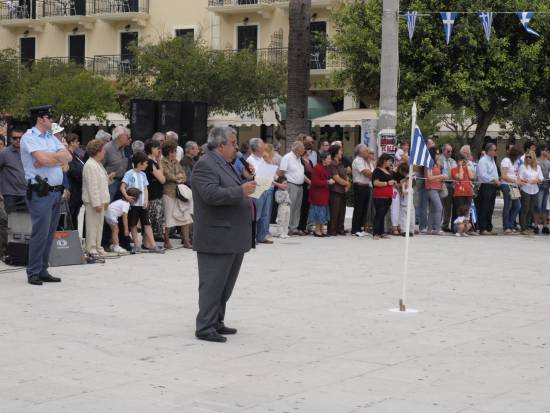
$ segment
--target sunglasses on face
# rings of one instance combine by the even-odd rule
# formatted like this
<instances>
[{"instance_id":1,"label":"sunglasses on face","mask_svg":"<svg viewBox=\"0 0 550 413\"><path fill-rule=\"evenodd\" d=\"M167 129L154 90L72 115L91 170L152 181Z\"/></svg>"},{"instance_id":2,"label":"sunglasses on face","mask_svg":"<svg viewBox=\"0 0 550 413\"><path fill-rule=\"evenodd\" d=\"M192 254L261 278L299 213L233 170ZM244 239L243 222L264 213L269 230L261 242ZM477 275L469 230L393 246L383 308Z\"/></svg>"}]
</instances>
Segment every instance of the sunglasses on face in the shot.
<instances>
[{"instance_id":1,"label":"sunglasses on face","mask_svg":"<svg viewBox=\"0 0 550 413\"><path fill-rule=\"evenodd\" d=\"M17 140L21 140L22 137L20 136L13 136L15 137L11 137L11 139L12 141Z\"/></svg>"},{"instance_id":2,"label":"sunglasses on face","mask_svg":"<svg viewBox=\"0 0 550 413\"><path fill-rule=\"evenodd\" d=\"M526 156L525 159L532 159L532 157L530 156Z\"/></svg>"}]
</instances>

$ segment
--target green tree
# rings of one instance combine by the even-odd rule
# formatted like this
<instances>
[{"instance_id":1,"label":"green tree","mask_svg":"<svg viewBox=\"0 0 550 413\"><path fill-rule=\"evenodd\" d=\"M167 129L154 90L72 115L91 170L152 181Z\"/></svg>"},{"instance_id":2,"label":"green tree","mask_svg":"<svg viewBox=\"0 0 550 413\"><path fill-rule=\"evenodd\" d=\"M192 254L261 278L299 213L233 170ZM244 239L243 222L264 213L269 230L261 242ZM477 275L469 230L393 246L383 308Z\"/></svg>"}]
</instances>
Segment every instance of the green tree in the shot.
<instances>
[{"instance_id":1,"label":"green tree","mask_svg":"<svg viewBox=\"0 0 550 413\"><path fill-rule=\"evenodd\" d=\"M120 89L127 98L153 98L157 99L202 101L208 103L209 111L213 113L224 113L233 112L243 115L261 116L266 109L274 108L276 101L284 96L286 69L280 49L275 49L261 53L250 50L234 51L212 51L204 44L188 39L175 38L162 40L154 44L148 44L134 48L135 57L134 70L130 73L122 76L119 80Z\"/></svg>"},{"instance_id":2,"label":"green tree","mask_svg":"<svg viewBox=\"0 0 550 413\"><path fill-rule=\"evenodd\" d=\"M101 120L106 120L106 112L115 112L119 110L115 88L111 81L94 74L75 64L69 64L53 60L36 61L30 68L22 72L22 81L16 106L19 117L28 117L28 107L49 104L53 105L55 117L59 118L67 130L71 130L78 126L80 120L93 116Z\"/></svg>"},{"instance_id":3,"label":"green tree","mask_svg":"<svg viewBox=\"0 0 550 413\"><path fill-rule=\"evenodd\" d=\"M403 101L418 101L421 118L434 109L439 102L446 100L453 108L467 107L475 112L476 128L472 145L475 154L481 149L488 126L506 113L520 96L532 101L541 93L542 87L550 78L547 66L548 44L544 37L550 35L550 15L538 14L530 25L541 34L541 39L530 35L522 28L515 14L499 14L494 19L492 39L487 43L477 10L510 11L532 10L537 12L550 11L549 2L542 0L494 0L489 8L483 0L404 0L401 5L402 10L415 10L428 12L451 11L472 12L459 15L450 44L446 46L441 17L437 14L419 17L413 42L409 42L405 21L401 18L400 45L400 79L399 98ZM379 85L382 1L378 0L364 0L341 5L333 16L339 29L335 37L335 45L343 54L348 64L346 69L338 75L338 80L363 97L377 95Z\"/></svg>"},{"instance_id":4,"label":"green tree","mask_svg":"<svg viewBox=\"0 0 550 413\"><path fill-rule=\"evenodd\" d=\"M12 112L17 99L21 80L17 52L12 49L5 49L0 51L0 118L7 112Z\"/></svg>"}]
</instances>

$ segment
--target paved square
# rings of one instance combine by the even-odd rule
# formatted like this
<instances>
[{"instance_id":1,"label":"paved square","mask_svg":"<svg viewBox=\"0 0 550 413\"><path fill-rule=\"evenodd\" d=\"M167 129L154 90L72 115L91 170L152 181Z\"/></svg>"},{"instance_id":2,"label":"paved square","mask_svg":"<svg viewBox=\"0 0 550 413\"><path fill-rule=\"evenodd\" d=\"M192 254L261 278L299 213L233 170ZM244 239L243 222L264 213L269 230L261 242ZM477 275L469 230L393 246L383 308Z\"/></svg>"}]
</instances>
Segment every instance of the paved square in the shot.
<instances>
[{"instance_id":1,"label":"paved square","mask_svg":"<svg viewBox=\"0 0 550 413\"><path fill-rule=\"evenodd\" d=\"M244 412L499 412L550 412L550 279L548 254L550 237L482 237L463 239L452 237L416 236L411 243L410 287L407 304L422 311L415 315L394 314L387 310L396 306L400 292L404 239L379 240L350 238L315 239L311 237L282 240L248 254L228 310L227 324L240 330L225 344L205 343L194 339L194 319L197 308L197 275L195 254L187 250L173 250L164 255L145 254L113 260L106 264L56 269L53 274L63 277L62 285L27 286L23 272L0 274L0 412Z\"/></svg>"}]
</instances>

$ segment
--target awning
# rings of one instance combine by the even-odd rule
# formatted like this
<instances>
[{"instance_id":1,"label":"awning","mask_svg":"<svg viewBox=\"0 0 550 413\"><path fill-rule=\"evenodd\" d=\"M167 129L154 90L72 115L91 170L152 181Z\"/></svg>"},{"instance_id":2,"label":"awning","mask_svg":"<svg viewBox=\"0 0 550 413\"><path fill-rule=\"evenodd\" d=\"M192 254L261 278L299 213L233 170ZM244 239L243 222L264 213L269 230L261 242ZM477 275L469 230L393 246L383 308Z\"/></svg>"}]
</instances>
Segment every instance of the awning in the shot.
<instances>
[{"instance_id":1,"label":"awning","mask_svg":"<svg viewBox=\"0 0 550 413\"><path fill-rule=\"evenodd\" d=\"M333 106L328 99L322 97L316 96L308 96L308 121L319 117L328 115L335 112L335 110ZM286 120L288 116L287 111L287 105L284 103L280 103L279 106L282 120Z\"/></svg>"},{"instance_id":2,"label":"awning","mask_svg":"<svg viewBox=\"0 0 550 413\"><path fill-rule=\"evenodd\" d=\"M276 114L274 110L270 110L263 113L263 119L254 117L240 116L235 113L230 113L225 115L217 114L211 115L208 120L208 126L220 127L231 126L239 127L240 126L259 126L264 125L269 126L274 125L278 125Z\"/></svg>"},{"instance_id":3,"label":"awning","mask_svg":"<svg viewBox=\"0 0 550 413\"><path fill-rule=\"evenodd\" d=\"M379 118L377 111L372 109L349 109L343 111L330 114L326 116L318 117L312 120L312 127L318 126L322 127L327 126L334 127L338 126L343 127L350 127L361 126L362 120L373 120Z\"/></svg>"},{"instance_id":4,"label":"awning","mask_svg":"<svg viewBox=\"0 0 550 413\"><path fill-rule=\"evenodd\" d=\"M107 113L106 115L107 121L109 125L122 126L126 126L131 122L122 115L123 114L117 113ZM106 122L98 120L96 117L91 117L88 119L82 119L79 124L83 126L86 125L91 125L104 126Z\"/></svg>"}]
</instances>

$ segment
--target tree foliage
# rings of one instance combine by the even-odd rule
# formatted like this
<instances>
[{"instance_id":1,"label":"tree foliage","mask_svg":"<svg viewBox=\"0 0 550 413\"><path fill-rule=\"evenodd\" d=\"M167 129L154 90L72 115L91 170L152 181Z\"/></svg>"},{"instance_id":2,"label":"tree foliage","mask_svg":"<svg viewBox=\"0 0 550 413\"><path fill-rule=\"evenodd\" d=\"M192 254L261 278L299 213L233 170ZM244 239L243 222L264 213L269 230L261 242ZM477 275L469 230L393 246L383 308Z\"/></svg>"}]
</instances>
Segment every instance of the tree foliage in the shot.
<instances>
[{"instance_id":1,"label":"tree foliage","mask_svg":"<svg viewBox=\"0 0 550 413\"><path fill-rule=\"evenodd\" d=\"M261 116L265 109L274 107L276 100L284 97L286 69L283 63L283 56L275 51L261 55L251 50L233 51L213 51L200 42L184 38L163 39L156 44L148 44L134 48L135 59L133 72L119 79L120 88L128 98L151 98L168 100L201 101L208 103L210 112L221 113L233 112L241 114Z\"/></svg>"},{"instance_id":2,"label":"tree foliage","mask_svg":"<svg viewBox=\"0 0 550 413\"><path fill-rule=\"evenodd\" d=\"M465 107L475 111L476 129L473 145L475 151L480 149L488 126L494 120L505 115L520 97L532 103L536 101L543 90L549 91L550 71L547 66L547 57L550 51L550 15L536 14L530 25L542 35L540 39L527 33L514 14L500 14L495 16L491 41L486 41L479 17L475 12L487 10L496 11L550 11L550 4L544 0L494 0L489 7L483 0L405 0L401 2L401 10L414 10L430 12L449 11L473 12L470 14L459 14L450 44L446 45L440 15L419 16L413 41L409 42L405 19L400 20L400 70L399 99L406 102L416 100L422 117L436 109L439 102L445 101L455 108ZM379 89L382 0L362 0L341 5L333 16L339 29L335 37L335 45L345 57L348 67L337 76L340 83L350 88L361 97L378 96Z\"/></svg>"},{"instance_id":3,"label":"tree foliage","mask_svg":"<svg viewBox=\"0 0 550 413\"><path fill-rule=\"evenodd\" d=\"M112 82L85 69L75 64L52 60L36 61L31 67L22 70L21 84L17 94L15 109L17 115L22 118L28 117L28 108L33 106L50 104L54 106L55 117L61 120L66 129L70 130L78 126L80 120L93 116L101 120L105 120L107 112L115 112L119 110L115 89Z\"/></svg>"},{"instance_id":4,"label":"tree foliage","mask_svg":"<svg viewBox=\"0 0 550 413\"><path fill-rule=\"evenodd\" d=\"M21 81L17 52L13 49L4 49L0 51L0 118L4 113L12 111L16 101Z\"/></svg>"}]
</instances>

